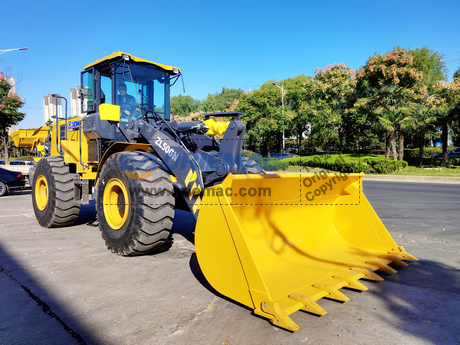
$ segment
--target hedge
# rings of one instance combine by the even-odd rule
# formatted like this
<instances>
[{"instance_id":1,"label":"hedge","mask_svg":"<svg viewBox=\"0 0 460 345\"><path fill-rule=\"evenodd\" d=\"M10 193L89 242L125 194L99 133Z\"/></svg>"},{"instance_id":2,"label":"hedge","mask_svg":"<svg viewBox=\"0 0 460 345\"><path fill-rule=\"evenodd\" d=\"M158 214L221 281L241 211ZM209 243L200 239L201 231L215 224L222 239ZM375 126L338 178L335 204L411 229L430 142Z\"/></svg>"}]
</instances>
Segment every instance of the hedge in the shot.
<instances>
[{"instance_id":1,"label":"hedge","mask_svg":"<svg viewBox=\"0 0 460 345\"><path fill-rule=\"evenodd\" d=\"M442 153L442 148L440 147L425 147L424 150L423 154L423 158L430 158L433 156L431 155ZM419 157L419 151L418 147L413 149L404 149L404 158L409 157ZM455 147L453 146L448 146L447 151L451 150Z\"/></svg>"},{"instance_id":2,"label":"hedge","mask_svg":"<svg viewBox=\"0 0 460 345\"><path fill-rule=\"evenodd\" d=\"M266 159L268 158L263 158L262 164L261 164L265 171L282 171L286 170L289 166L289 161L288 163L287 159L279 160L275 158Z\"/></svg>"},{"instance_id":3,"label":"hedge","mask_svg":"<svg viewBox=\"0 0 460 345\"><path fill-rule=\"evenodd\" d=\"M342 154L340 155L320 155L293 158L282 160L287 162L291 165L310 167L318 167L341 172L352 173L362 172L367 173L379 173L384 174L402 170L408 166L407 161L395 161L392 159L386 159L382 156L365 156L354 154Z\"/></svg>"},{"instance_id":4,"label":"hedge","mask_svg":"<svg viewBox=\"0 0 460 345\"><path fill-rule=\"evenodd\" d=\"M278 160L274 158L259 158L249 151L243 151L243 154L248 156L262 166L265 171L284 171L290 166L316 167L323 168L330 170L352 173L362 172L367 173L376 173L385 174L403 170L410 165L415 166L419 166L418 149L405 149L404 161L394 161L393 158L387 159L380 155L345 154L335 155L319 155L307 156ZM427 147L424 151L423 165L443 165L442 159L436 160L431 159L432 154L442 153L442 148ZM455 165L460 165L460 159L449 159L450 164ZM449 146L450 151L454 146Z\"/></svg>"},{"instance_id":5,"label":"hedge","mask_svg":"<svg viewBox=\"0 0 460 345\"><path fill-rule=\"evenodd\" d=\"M251 159L255 160L258 164L262 166L265 171L282 171L286 170L289 166L289 161L288 163L286 159L282 160L279 160L275 158L261 158L255 155L252 152L244 150L242 152L243 155L248 157Z\"/></svg>"},{"instance_id":6,"label":"hedge","mask_svg":"<svg viewBox=\"0 0 460 345\"><path fill-rule=\"evenodd\" d=\"M431 158L424 158L426 157L422 158L422 165L427 166L440 166L444 164L442 159L437 159L435 160ZM418 156L416 157L404 157L404 160L407 161L410 166L419 166L419 160ZM451 158L453 159L449 159L449 163L455 166L456 166L460 165L460 159L458 158Z\"/></svg>"}]
</instances>

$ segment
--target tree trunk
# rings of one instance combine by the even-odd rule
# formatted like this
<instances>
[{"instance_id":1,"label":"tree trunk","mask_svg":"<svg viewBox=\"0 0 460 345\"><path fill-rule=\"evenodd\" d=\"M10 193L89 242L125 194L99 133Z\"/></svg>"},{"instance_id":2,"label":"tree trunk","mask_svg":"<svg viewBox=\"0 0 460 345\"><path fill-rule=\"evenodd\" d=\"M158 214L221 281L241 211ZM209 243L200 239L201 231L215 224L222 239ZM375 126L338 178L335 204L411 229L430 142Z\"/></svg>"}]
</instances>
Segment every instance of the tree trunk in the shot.
<instances>
[{"instance_id":1,"label":"tree trunk","mask_svg":"<svg viewBox=\"0 0 460 345\"><path fill-rule=\"evenodd\" d=\"M386 132L385 136L386 142L386 147L385 158L389 160L391 148L390 132Z\"/></svg>"},{"instance_id":2,"label":"tree trunk","mask_svg":"<svg viewBox=\"0 0 460 345\"><path fill-rule=\"evenodd\" d=\"M3 140L4 158L4 164L7 165L9 164L8 146L8 132L5 130L3 134Z\"/></svg>"},{"instance_id":3,"label":"tree trunk","mask_svg":"<svg viewBox=\"0 0 460 345\"><path fill-rule=\"evenodd\" d=\"M393 160L395 160L397 159L396 154L396 135L395 131L391 131L389 134L389 140L391 147L391 151L393 154Z\"/></svg>"},{"instance_id":4,"label":"tree trunk","mask_svg":"<svg viewBox=\"0 0 460 345\"><path fill-rule=\"evenodd\" d=\"M404 156L404 132L400 131L399 134L399 155L398 159L401 161L403 160Z\"/></svg>"},{"instance_id":5,"label":"tree trunk","mask_svg":"<svg viewBox=\"0 0 460 345\"><path fill-rule=\"evenodd\" d=\"M423 133L419 135L419 164L421 168L423 165L423 155L424 151L425 141Z\"/></svg>"},{"instance_id":6,"label":"tree trunk","mask_svg":"<svg viewBox=\"0 0 460 345\"><path fill-rule=\"evenodd\" d=\"M298 150L297 150L300 155L301 150L302 138L302 136L303 132L299 132L301 133L297 136L297 143L298 147L297 145Z\"/></svg>"},{"instance_id":7,"label":"tree trunk","mask_svg":"<svg viewBox=\"0 0 460 345\"><path fill-rule=\"evenodd\" d=\"M343 151L343 141L344 135L343 130L342 132L339 128L339 152L342 153Z\"/></svg>"},{"instance_id":8,"label":"tree trunk","mask_svg":"<svg viewBox=\"0 0 460 345\"><path fill-rule=\"evenodd\" d=\"M448 127L447 123L444 123L442 126L442 135L441 133L442 143L443 160L443 164L446 166L449 164L447 155L448 137Z\"/></svg>"}]
</instances>

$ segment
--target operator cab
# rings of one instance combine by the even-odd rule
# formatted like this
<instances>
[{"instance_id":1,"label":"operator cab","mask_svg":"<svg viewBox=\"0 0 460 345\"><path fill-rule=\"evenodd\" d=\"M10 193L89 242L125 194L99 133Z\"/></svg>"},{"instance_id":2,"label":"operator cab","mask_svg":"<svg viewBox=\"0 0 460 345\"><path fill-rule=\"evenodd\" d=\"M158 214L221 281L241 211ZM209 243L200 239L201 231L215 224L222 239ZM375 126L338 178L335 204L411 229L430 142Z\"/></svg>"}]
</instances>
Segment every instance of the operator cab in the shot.
<instances>
[{"instance_id":1,"label":"operator cab","mask_svg":"<svg viewBox=\"0 0 460 345\"><path fill-rule=\"evenodd\" d=\"M120 106L120 125L126 127L129 120L142 118L149 111L163 117L166 121L170 121L170 86L174 84L181 74L178 68L161 64L138 58L122 52L117 52L86 66L81 75L81 106L82 112L87 114L83 122L83 129L85 136L89 139L97 137L105 139L113 139L120 134L118 129L107 121L99 120L99 106L104 103Z\"/></svg>"}]
</instances>

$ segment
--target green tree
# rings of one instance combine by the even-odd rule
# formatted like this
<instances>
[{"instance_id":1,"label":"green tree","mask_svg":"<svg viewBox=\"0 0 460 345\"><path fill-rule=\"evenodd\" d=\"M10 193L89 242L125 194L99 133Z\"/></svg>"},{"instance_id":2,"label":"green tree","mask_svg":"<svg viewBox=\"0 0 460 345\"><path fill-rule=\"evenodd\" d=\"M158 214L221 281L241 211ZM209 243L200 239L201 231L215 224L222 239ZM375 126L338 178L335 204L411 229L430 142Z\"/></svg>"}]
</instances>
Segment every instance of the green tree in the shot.
<instances>
[{"instance_id":1,"label":"green tree","mask_svg":"<svg viewBox=\"0 0 460 345\"><path fill-rule=\"evenodd\" d=\"M420 48L422 49L409 50L408 53L413 56L412 66L418 70L423 72L423 76L421 84L428 87L428 92L431 93L433 85L440 81L447 81L446 73L447 69L446 70L445 64L442 60L443 54L436 51L432 50L427 47Z\"/></svg>"},{"instance_id":2,"label":"green tree","mask_svg":"<svg viewBox=\"0 0 460 345\"><path fill-rule=\"evenodd\" d=\"M379 96L381 100L380 106L373 112L378 115L378 120L385 132L387 147L386 158L389 158L390 149L393 154L393 159L396 160L397 158L396 152L399 152L399 159L403 160L404 144L404 136L405 132L412 124L412 118L409 116L410 112L406 106L404 98L396 93L401 91L397 85L390 84L383 87L379 90ZM399 147L396 151L396 143L397 135L399 140Z\"/></svg>"},{"instance_id":3,"label":"green tree","mask_svg":"<svg viewBox=\"0 0 460 345\"><path fill-rule=\"evenodd\" d=\"M0 137L3 142L4 155L5 159L5 164L9 164L8 147L8 128L13 125L15 125L24 118L25 114L18 111L25 103L16 93L12 92L12 86L7 78L6 79L1 71L0 74Z\"/></svg>"},{"instance_id":4,"label":"green tree","mask_svg":"<svg viewBox=\"0 0 460 345\"><path fill-rule=\"evenodd\" d=\"M260 88L260 90L270 90L279 94L278 99L274 104L278 112L277 117L282 119L279 131L281 134L284 128L285 131L286 142L292 135L296 137L297 146L299 150L302 146L302 139L309 126L309 111L303 107L303 101L306 90L308 90L313 81L313 78L302 74L293 78L287 78L276 82L273 80L266 81ZM284 117L283 114L282 94L279 86L281 85L284 92Z\"/></svg>"},{"instance_id":5,"label":"green tree","mask_svg":"<svg viewBox=\"0 0 460 345\"><path fill-rule=\"evenodd\" d=\"M418 144L419 150L419 165L422 166L423 164L423 157L425 142L427 138L427 134L434 129L436 120L438 116L436 107L432 100L433 96L431 96L424 104L418 105L413 109L412 121L411 126L415 135Z\"/></svg>"},{"instance_id":6,"label":"green tree","mask_svg":"<svg viewBox=\"0 0 460 345\"><path fill-rule=\"evenodd\" d=\"M433 90L434 95L437 97L438 114L437 123L441 129L441 137L443 152L443 161L444 165L448 165L447 151L449 126L451 129L460 122L460 78L456 78L451 82L439 82L434 85Z\"/></svg>"},{"instance_id":7,"label":"green tree","mask_svg":"<svg viewBox=\"0 0 460 345\"><path fill-rule=\"evenodd\" d=\"M285 101L290 111L286 111L288 120L287 127L289 128L288 133L296 136L297 146L299 153L302 149L302 143L304 134L309 132L311 128L311 121L313 114L313 110L316 109L315 104L316 99L307 96L313 94L314 80L312 77L306 77L302 75L297 77L299 84L290 85L287 82L288 87Z\"/></svg>"},{"instance_id":8,"label":"green tree","mask_svg":"<svg viewBox=\"0 0 460 345\"><path fill-rule=\"evenodd\" d=\"M318 125L326 127L330 132L335 132L339 142L339 150L342 151L344 146L344 139L346 134L350 135L353 130L359 127L357 121L357 113L352 110L355 98L355 92L356 82L355 73L352 68L348 67L341 62L340 64L328 65L325 70L317 68L315 72L315 91L314 95L319 99L317 100L325 103L320 116L315 119L321 118Z\"/></svg>"},{"instance_id":9,"label":"green tree","mask_svg":"<svg viewBox=\"0 0 460 345\"><path fill-rule=\"evenodd\" d=\"M244 92L243 90L239 89L228 89L224 87L220 93L208 94L207 98L203 101L201 109L205 112L220 112L228 110L231 108L235 101L239 99Z\"/></svg>"},{"instance_id":10,"label":"green tree","mask_svg":"<svg viewBox=\"0 0 460 345\"><path fill-rule=\"evenodd\" d=\"M407 128L408 122L408 109L412 109L416 104L420 104L426 97L428 87L422 83L423 77L423 72L417 70L413 64L414 58L403 49L396 48L384 55L375 55L369 58L365 66L357 70L357 93L358 99L355 106L362 111L368 111L369 116L367 120L376 131L379 127L384 129L384 135L387 142L387 151L389 147L396 148L396 137L400 140L399 151L399 160L403 159L404 149L404 132ZM395 160L397 151L393 150Z\"/></svg>"},{"instance_id":11,"label":"green tree","mask_svg":"<svg viewBox=\"0 0 460 345\"><path fill-rule=\"evenodd\" d=\"M247 94L243 94L239 101L236 110L240 111L244 113L242 120L246 125L246 130L247 138L250 150L255 150L257 144L260 145L259 149L264 153L272 152L273 147L280 148L282 140L281 131L283 120L281 113L277 110L277 103L280 102L279 90L271 89L261 89Z\"/></svg>"},{"instance_id":12,"label":"green tree","mask_svg":"<svg viewBox=\"0 0 460 345\"><path fill-rule=\"evenodd\" d=\"M453 77L454 78L460 78L460 66L457 70L457 71L454 72Z\"/></svg>"},{"instance_id":13,"label":"green tree","mask_svg":"<svg viewBox=\"0 0 460 345\"><path fill-rule=\"evenodd\" d=\"M171 97L170 102L170 108L174 115L183 117L191 115L190 113L199 111L201 105L201 101L194 99L190 96L176 95L178 96Z\"/></svg>"}]
</instances>

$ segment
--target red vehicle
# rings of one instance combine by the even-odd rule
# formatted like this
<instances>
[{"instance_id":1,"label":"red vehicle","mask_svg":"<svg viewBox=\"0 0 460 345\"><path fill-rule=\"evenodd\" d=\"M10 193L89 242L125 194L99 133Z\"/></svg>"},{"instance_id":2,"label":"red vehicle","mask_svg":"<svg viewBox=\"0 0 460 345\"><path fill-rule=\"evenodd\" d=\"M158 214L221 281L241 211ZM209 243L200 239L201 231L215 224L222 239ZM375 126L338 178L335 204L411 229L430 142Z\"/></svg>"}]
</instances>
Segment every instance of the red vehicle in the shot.
<instances>
[{"instance_id":1,"label":"red vehicle","mask_svg":"<svg viewBox=\"0 0 460 345\"><path fill-rule=\"evenodd\" d=\"M384 155L386 154L386 150L375 150L373 151L372 151L368 154L377 155ZM393 154L394 153L390 152L390 156L393 156ZM395 155L398 156L398 154Z\"/></svg>"}]
</instances>

